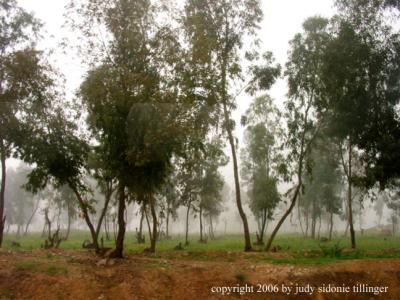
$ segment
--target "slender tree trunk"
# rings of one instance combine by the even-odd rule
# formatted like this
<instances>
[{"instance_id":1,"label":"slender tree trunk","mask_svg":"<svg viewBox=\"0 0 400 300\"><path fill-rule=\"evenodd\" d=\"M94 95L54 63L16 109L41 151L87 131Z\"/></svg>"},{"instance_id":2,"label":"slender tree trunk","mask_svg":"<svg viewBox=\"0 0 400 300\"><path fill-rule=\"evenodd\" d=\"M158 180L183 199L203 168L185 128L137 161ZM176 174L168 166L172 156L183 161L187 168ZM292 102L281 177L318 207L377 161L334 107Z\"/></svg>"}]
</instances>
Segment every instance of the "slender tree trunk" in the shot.
<instances>
[{"instance_id":1,"label":"slender tree trunk","mask_svg":"<svg viewBox=\"0 0 400 300\"><path fill-rule=\"evenodd\" d=\"M300 207L300 196L299 199L297 203L298 217L300 228L304 238L305 236L306 238L306 235L303 227L301 214Z\"/></svg>"},{"instance_id":2,"label":"slender tree trunk","mask_svg":"<svg viewBox=\"0 0 400 300\"><path fill-rule=\"evenodd\" d=\"M71 225L71 210L69 206L71 205L69 203L68 205L67 212L68 216L68 220L66 221L68 222L67 226L67 230L66 235L64 239L67 240L69 238Z\"/></svg>"},{"instance_id":3,"label":"slender tree trunk","mask_svg":"<svg viewBox=\"0 0 400 300\"><path fill-rule=\"evenodd\" d=\"M87 225L89 228L92 238L92 242L95 250L99 252L99 246L97 237L95 229L90 219L88 211L87 205L74 185L69 182L69 185L71 189L72 189L76 196L81 209L82 213Z\"/></svg>"},{"instance_id":4,"label":"slender tree trunk","mask_svg":"<svg viewBox=\"0 0 400 300\"><path fill-rule=\"evenodd\" d=\"M186 226L185 230L186 228L185 237L185 245L188 245L189 243L188 237L189 225L189 217L191 202L190 200L187 207L186 218Z\"/></svg>"},{"instance_id":5,"label":"slender tree trunk","mask_svg":"<svg viewBox=\"0 0 400 300\"><path fill-rule=\"evenodd\" d=\"M4 214L5 199L6 177L6 151L3 139L0 136L0 146L1 172L2 176L0 190L0 247L2 246L3 238L4 228L6 217Z\"/></svg>"},{"instance_id":6,"label":"slender tree trunk","mask_svg":"<svg viewBox=\"0 0 400 300\"><path fill-rule=\"evenodd\" d=\"M170 203L167 203L166 221L166 238L169 239L169 225L170 209Z\"/></svg>"},{"instance_id":7,"label":"slender tree trunk","mask_svg":"<svg viewBox=\"0 0 400 300\"><path fill-rule=\"evenodd\" d=\"M46 233L47 223L45 222L43 226L41 237L44 238Z\"/></svg>"},{"instance_id":8,"label":"slender tree trunk","mask_svg":"<svg viewBox=\"0 0 400 300\"><path fill-rule=\"evenodd\" d=\"M245 242L245 246L244 251L251 251L252 249L249 228L247 218L242 206L240 187L237 158L236 155L236 149L234 139L231 128L229 115L227 110L227 106L224 101L224 111L226 127L227 132L232 155L233 166L235 186L236 202L239 213L242 220L244 233Z\"/></svg>"},{"instance_id":9,"label":"slender tree trunk","mask_svg":"<svg viewBox=\"0 0 400 300\"><path fill-rule=\"evenodd\" d=\"M108 241L110 240L109 229L109 223L108 218L106 213L104 221L104 229L106 237L107 242Z\"/></svg>"},{"instance_id":10,"label":"slender tree trunk","mask_svg":"<svg viewBox=\"0 0 400 300\"><path fill-rule=\"evenodd\" d=\"M232 130L233 130L230 116L227 105L228 105L227 82L227 72L229 61L229 50L228 50L230 42L228 39L229 24L225 24L225 49L223 55L222 54L221 71L222 99L224 115L224 120L225 126L227 133L232 155L233 168L235 185L236 202L239 213L242 220L244 233L245 244L244 251L251 251L252 249L249 228L247 218L242 206L240 187L238 167L236 152L235 140L233 136Z\"/></svg>"},{"instance_id":11,"label":"slender tree trunk","mask_svg":"<svg viewBox=\"0 0 400 300\"><path fill-rule=\"evenodd\" d=\"M317 238L319 241L320 237L320 233L322 224L321 215L318 217L319 222L318 233Z\"/></svg>"},{"instance_id":12,"label":"slender tree trunk","mask_svg":"<svg viewBox=\"0 0 400 300\"><path fill-rule=\"evenodd\" d=\"M305 211L305 215L306 225L305 234L306 238L308 237L309 229L309 208L307 205L307 210Z\"/></svg>"},{"instance_id":13,"label":"slender tree trunk","mask_svg":"<svg viewBox=\"0 0 400 300\"><path fill-rule=\"evenodd\" d=\"M31 223L33 219L33 218L37 211L39 206L40 199L39 196L37 200L34 208L31 215L30 216L26 224L25 231L24 230L24 235L27 235L29 227L29 226Z\"/></svg>"},{"instance_id":14,"label":"slender tree trunk","mask_svg":"<svg viewBox=\"0 0 400 300\"><path fill-rule=\"evenodd\" d=\"M298 196L301 185L301 180L300 180L296 187L294 194L291 200L291 204L289 208L286 211L274 229L267 243L265 250L268 251L270 250L274 238L282 225L286 219L290 214L294 207L296 203L296 200Z\"/></svg>"},{"instance_id":15,"label":"slender tree trunk","mask_svg":"<svg viewBox=\"0 0 400 300\"><path fill-rule=\"evenodd\" d=\"M349 226L351 238L351 246L354 250L356 247L355 232L353 223L352 202L352 181L351 183L352 175L352 145L351 140L349 137L348 154L349 158L348 159L348 206Z\"/></svg>"},{"instance_id":16,"label":"slender tree trunk","mask_svg":"<svg viewBox=\"0 0 400 300\"><path fill-rule=\"evenodd\" d=\"M96 229L96 237L97 241L98 239L103 221L104 218L107 212L109 203L111 199L113 191L113 188L111 183L107 183L106 191L105 196L105 202L99 218Z\"/></svg>"},{"instance_id":17,"label":"slender tree trunk","mask_svg":"<svg viewBox=\"0 0 400 300\"><path fill-rule=\"evenodd\" d=\"M209 219L210 223L210 238L213 239L215 238L213 225L211 213L209 216L210 221Z\"/></svg>"},{"instance_id":18,"label":"slender tree trunk","mask_svg":"<svg viewBox=\"0 0 400 300\"><path fill-rule=\"evenodd\" d=\"M312 215L311 232L311 238L314 239L315 239L316 228L317 218L316 209L316 205L315 200L313 200L312 205Z\"/></svg>"},{"instance_id":19,"label":"slender tree trunk","mask_svg":"<svg viewBox=\"0 0 400 300\"><path fill-rule=\"evenodd\" d=\"M153 222L153 229L152 233L150 251L151 253L155 253L157 236L157 216L155 208L155 201L154 196L152 193L149 198L150 202L150 208L152 216Z\"/></svg>"},{"instance_id":20,"label":"slender tree trunk","mask_svg":"<svg viewBox=\"0 0 400 300\"><path fill-rule=\"evenodd\" d=\"M202 216L202 208L200 205L199 215L200 231L200 242L203 242L203 231Z\"/></svg>"},{"instance_id":21,"label":"slender tree trunk","mask_svg":"<svg viewBox=\"0 0 400 300\"><path fill-rule=\"evenodd\" d=\"M144 210L145 216L148 228L148 231L150 240L152 240L152 234L149 218L147 212L146 206L145 205Z\"/></svg>"},{"instance_id":22,"label":"slender tree trunk","mask_svg":"<svg viewBox=\"0 0 400 300\"><path fill-rule=\"evenodd\" d=\"M20 236L21 224L17 224L17 230L16 237L19 237Z\"/></svg>"},{"instance_id":23,"label":"slender tree trunk","mask_svg":"<svg viewBox=\"0 0 400 300\"><path fill-rule=\"evenodd\" d=\"M333 224L333 212L331 212L330 215L330 221L329 236L329 240L333 239L332 238Z\"/></svg>"},{"instance_id":24,"label":"slender tree trunk","mask_svg":"<svg viewBox=\"0 0 400 300\"><path fill-rule=\"evenodd\" d=\"M119 258L123 258L123 254L124 240L126 228L125 215L125 210L126 206L125 199L125 186L121 183L119 183L118 200L118 232L116 242L116 247L112 255L112 257Z\"/></svg>"},{"instance_id":25,"label":"slender tree trunk","mask_svg":"<svg viewBox=\"0 0 400 300\"><path fill-rule=\"evenodd\" d=\"M144 213L144 206L142 203L141 211L141 215L139 227L139 231L138 236L139 234L139 239L142 240L143 236L143 229Z\"/></svg>"}]
</instances>

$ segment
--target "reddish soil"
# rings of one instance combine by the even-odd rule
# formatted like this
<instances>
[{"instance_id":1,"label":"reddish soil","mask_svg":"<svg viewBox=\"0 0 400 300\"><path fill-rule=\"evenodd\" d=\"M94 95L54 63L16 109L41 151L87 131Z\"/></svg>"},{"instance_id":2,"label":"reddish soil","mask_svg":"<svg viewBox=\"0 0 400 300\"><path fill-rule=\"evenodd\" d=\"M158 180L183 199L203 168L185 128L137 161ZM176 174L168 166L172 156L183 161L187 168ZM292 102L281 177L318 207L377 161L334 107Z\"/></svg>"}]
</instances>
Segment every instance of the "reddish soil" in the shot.
<instances>
[{"instance_id":1,"label":"reddish soil","mask_svg":"<svg viewBox=\"0 0 400 300\"><path fill-rule=\"evenodd\" d=\"M140 254L129 255L123 260L103 260L90 252L71 250L48 251L40 250L25 252L11 252L2 250L0 254L0 299L122 299L279 299L400 299L400 259L366 260L351 260L322 265L279 265L259 262L255 259L249 259L249 255L260 255L217 252L197 255L181 252L154 257ZM308 284L313 287L335 286L352 288L356 284L367 284L372 287L387 287L387 291L376 295L364 292L356 293L322 293L315 291L309 294L295 294L294 290L289 296L281 292L282 284L295 288L296 284L305 288ZM247 285L248 289L253 285L253 291L240 296L237 291L227 295L211 291L225 287L243 287ZM269 291L257 293L259 284L266 289L276 286L278 292Z\"/></svg>"}]
</instances>

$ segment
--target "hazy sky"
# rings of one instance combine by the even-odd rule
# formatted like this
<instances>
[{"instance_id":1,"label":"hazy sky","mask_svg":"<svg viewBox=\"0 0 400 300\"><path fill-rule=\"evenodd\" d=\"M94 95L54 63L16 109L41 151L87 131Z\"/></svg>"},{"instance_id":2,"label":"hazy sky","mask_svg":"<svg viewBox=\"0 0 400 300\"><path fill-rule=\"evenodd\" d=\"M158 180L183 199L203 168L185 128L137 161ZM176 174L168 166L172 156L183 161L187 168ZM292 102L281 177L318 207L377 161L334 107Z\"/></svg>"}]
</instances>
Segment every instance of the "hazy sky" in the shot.
<instances>
[{"instance_id":1,"label":"hazy sky","mask_svg":"<svg viewBox=\"0 0 400 300\"><path fill-rule=\"evenodd\" d=\"M286 58L288 47L288 42L295 34L301 30L301 25L307 17L315 15L328 16L332 15L332 0L262 0L262 7L265 16L260 33L260 37L263 43L265 49L273 52L278 62L284 64ZM30 11L34 12L35 15L44 22L46 31L44 45L56 48L57 44L66 33L62 28L63 20L64 7L70 0L18 0L21 6ZM58 55L56 63L58 68L65 74L67 81L67 88L74 89L79 85L81 77L84 71L79 65L79 61L74 59L73 54L68 57L68 55ZM279 82L271 92L274 98L280 98L284 97L286 88L284 82ZM246 105L240 105L240 110L243 110Z\"/></svg>"}]
</instances>

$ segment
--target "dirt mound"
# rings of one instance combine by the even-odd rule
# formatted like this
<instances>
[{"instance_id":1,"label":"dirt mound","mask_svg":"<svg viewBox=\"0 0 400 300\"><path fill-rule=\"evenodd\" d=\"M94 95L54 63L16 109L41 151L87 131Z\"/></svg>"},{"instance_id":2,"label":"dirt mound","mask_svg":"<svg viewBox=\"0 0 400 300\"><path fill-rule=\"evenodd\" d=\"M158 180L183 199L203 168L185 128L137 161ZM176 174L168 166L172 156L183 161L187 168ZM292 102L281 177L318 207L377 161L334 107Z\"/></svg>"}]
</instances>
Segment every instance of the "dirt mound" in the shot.
<instances>
[{"instance_id":1,"label":"dirt mound","mask_svg":"<svg viewBox=\"0 0 400 300\"><path fill-rule=\"evenodd\" d=\"M352 260L323 265L276 265L259 262L249 262L243 254L217 252L196 254L190 253L168 254L155 257L140 255L130 255L122 260L108 260L98 263L102 259L87 251L60 250L55 252L38 250L30 252L14 252L0 251L0 299L7 299L171 299L345 299L400 299L400 260L393 259L377 260ZM339 289L349 288L350 292L343 292ZM386 287L386 291L376 291Z\"/></svg>"}]
</instances>

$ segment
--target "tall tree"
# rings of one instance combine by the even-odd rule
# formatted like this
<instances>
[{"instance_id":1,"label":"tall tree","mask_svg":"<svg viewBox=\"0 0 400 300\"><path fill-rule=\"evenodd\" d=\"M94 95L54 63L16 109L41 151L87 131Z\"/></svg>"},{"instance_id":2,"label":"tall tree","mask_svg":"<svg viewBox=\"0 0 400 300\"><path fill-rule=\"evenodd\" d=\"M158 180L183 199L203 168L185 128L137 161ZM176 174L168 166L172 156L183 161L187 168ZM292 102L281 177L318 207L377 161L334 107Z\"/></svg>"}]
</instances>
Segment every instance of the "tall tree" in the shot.
<instances>
[{"instance_id":1,"label":"tall tree","mask_svg":"<svg viewBox=\"0 0 400 300\"><path fill-rule=\"evenodd\" d=\"M241 60L240 51L243 47L243 43L246 38L251 43L258 43L255 39L256 31L262 18L262 13L259 0L220 0L216 1L206 0L197 1L187 0L185 7L185 15L183 19L183 24L190 49L191 66L196 67L198 79L194 83L198 88L214 99L214 110L221 114L221 118L231 150L236 194L236 203L243 225L246 252L252 250L247 218L243 208L240 189L237 154L237 145L234 133L235 124L231 116L232 112L235 108L237 95L244 89L269 88L279 73L279 68L270 67L271 60L267 61L266 65L260 64L252 69L258 80L251 80L249 85L245 84L239 91L233 88L243 78L244 72L241 66ZM258 53L248 53L247 57L254 59L259 58Z\"/></svg>"},{"instance_id":2,"label":"tall tree","mask_svg":"<svg viewBox=\"0 0 400 300\"><path fill-rule=\"evenodd\" d=\"M51 83L47 75L47 66L42 57L42 53L35 50L35 43L38 38L38 32L41 26L40 22L17 5L17 0L0 0L0 109L0 151L1 167L0 204L0 247L2 243L5 219L4 210L6 179L6 160L24 141L26 130L32 127L37 122L35 116L41 112L41 108L46 99L45 90Z\"/></svg>"},{"instance_id":3,"label":"tall tree","mask_svg":"<svg viewBox=\"0 0 400 300\"><path fill-rule=\"evenodd\" d=\"M106 29L108 38L105 45L105 56L100 58L100 64L90 70L81 86L79 93L88 111L88 124L94 138L102 145L105 167L118 180L118 233L114 256L122 257L126 223L124 219L126 203L126 197L128 190L135 193L150 209L153 221L150 251L154 252L157 236L156 194L164 184L171 170L171 159L173 154L180 151L181 145L187 134L193 113L191 99L184 97L181 86L181 74L184 62L177 32L172 24L166 24L160 16L165 13L168 6L158 6L148 0L135 1L131 0L112 1L99 1L95 7L90 1L84 3L81 13L95 24ZM93 24L86 24L89 32Z\"/></svg>"},{"instance_id":4,"label":"tall tree","mask_svg":"<svg viewBox=\"0 0 400 300\"><path fill-rule=\"evenodd\" d=\"M318 117L315 110L316 103L321 96L321 61L329 36L327 32L328 20L317 17L307 19L303 24L303 33L296 34L294 38L291 42L291 47L285 73L288 78L289 91L288 94L289 98L285 104L286 108L285 115L288 130L285 142L289 150L288 157L288 161L292 161L293 175L297 178L297 183L290 190L288 194L290 197L290 205L276 225L266 245L267 252L272 244L273 240L283 223L290 214L295 206L300 191L303 185L303 175L314 140L323 125L323 120L318 121Z\"/></svg>"},{"instance_id":5,"label":"tall tree","mask_svg":"<svg viewBox=\"0 0 400 300\"><path fill-rule=\"evenodd\" d=\"M344 155L347 157L346 173L348 189L348 212L352 247L356 248L356 243L352 217L352 185L357 184L369 188L378 181L382 189L394 178L398 177L398 162L400 127L396 110L396 106L399 102L400 96L399 80L400 76L400 67L398 63L400 55L400 42L398 32L386 22L382 9L383 1L346 0L337 2L340 14L333 19L332 39L327 46L325 55L323 59L323 82L326 96L318 104L318 110L324 113L329 122L331 130L331 135L339 139L346 148ZM352 168L354 155L356 150L361 150L363 154L361 158L364 170L360 176L355 176Z\"/></svg>"}]
</instances>

